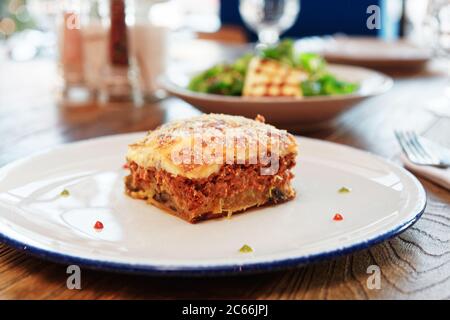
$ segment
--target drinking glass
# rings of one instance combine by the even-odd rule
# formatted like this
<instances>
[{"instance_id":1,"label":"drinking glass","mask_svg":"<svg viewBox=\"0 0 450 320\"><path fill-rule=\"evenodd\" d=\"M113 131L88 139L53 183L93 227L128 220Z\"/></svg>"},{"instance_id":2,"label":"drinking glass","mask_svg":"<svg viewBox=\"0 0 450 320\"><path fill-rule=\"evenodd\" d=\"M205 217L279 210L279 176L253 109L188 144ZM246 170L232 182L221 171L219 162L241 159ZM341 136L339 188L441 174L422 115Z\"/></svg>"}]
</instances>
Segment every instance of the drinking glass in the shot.
<instances>
[{"instance_id":1,"label":"drinking glass","mask_svg":"<svg viewBox=\"0 0 450 320\"><path fill-rule=\"evenodd\" d=\"M300 8L299 0L240 0L239 10L245 24L251 29L257 33L258 37L259 43L265 46L275 44L279 39L281 33L292 27L297 18Z\"/></svg>"},{"instance_id":2,"label":"drinking glass","mask_svg":"<svg viewBox=\"0 0 450 320\"><path fill-rule=\"evenodd\" d=\"M447 60L450 59L450 0L446 0L448 1L443 1L437 9L437 15L439 23L438 24L439 26L438 31L439 36L438 43L438 49L441 55L445 56Z\"/></svg>"},{"instance_id":3,"label":"drinking glass","mask_svg":"<svg viewBox=\"0 0 450 320\"><path fill-rule=\"evenodd\" d=\"M168 28L155 21L154 12L154 8L158 9L157 3L165 1L132 0L128 1L129 8L127 15L128 30L130 49L130 55L132 67L136 72L140 93L144 101L153 102L159 100L164 97L163 92L158 84L158 79L165 71L168 46Z\"/></svg>"},{"instance_id":4,"label":"drinking glass","mask_svg":"<svg viewBox=\"0 0 450 320\"><path fill-rule=\"evenodd\" d=\"M444 70L447 74L447 86L441 99L432 102L434 106L432 109L436 112L450 117L450 0L431 0L428 5L427 16L425 20L425 28L427 32L426 36L430 43L431 47L432 47L436 57L444 61Z\"/></svg>"},{"instance_id":5,"label":"drinking glass","mask_svg":"<svg viewBox=\"0 0 450 320\"><path fill-rule=\"evenodd\" d=\"M447 78L447 86L445 92L445 96L447 100L448 106L450 108L450 0L441 2L437 10L437 14L439 23L438 40L438 54L442 56L445 59L447 67L446 66Z\"/></svg>"}]
</instances>

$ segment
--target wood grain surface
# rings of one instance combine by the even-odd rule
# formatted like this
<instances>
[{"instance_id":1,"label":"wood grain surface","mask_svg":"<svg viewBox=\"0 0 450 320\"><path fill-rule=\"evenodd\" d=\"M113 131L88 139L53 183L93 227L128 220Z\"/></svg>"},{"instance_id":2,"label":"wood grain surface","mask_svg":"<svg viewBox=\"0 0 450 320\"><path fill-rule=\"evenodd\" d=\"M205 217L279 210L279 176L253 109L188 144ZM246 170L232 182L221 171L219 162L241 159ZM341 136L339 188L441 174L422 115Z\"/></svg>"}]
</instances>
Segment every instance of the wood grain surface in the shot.
<instances>
[{"instance_id":1,"label":"wood grain surface","mask_svg":"<svg viewBox=\"0 0 450 320\"><path fill-rule=\"evenodd\" d=\"M82 290L69 290L66 286L66 266L37 259L0 243L0 299L164 299L187 298L327 299L450 299L450 192L420 178L427 192L428 205L423 217L412 227L397 237L368 249L333 260L329 260L291 270L245 276L209 278L163 278L118 274L82 269ZM151 129L166 121L198 114L198 110L177 99L173 98L139 108L123 105L100 106L96 105L74 106L62 102L58 95L56 66L53 61L37 60L23 63L0 62L0 166L36 151L67 142L105 135ZM395 77L395 86L390 92L362 103L356 108L342 115L335 123L316 131L302 134L360 148L396 161L400 151L392 132L397 128L414 128L428 136L450 146L450 117L427 110L437 98L442 98L448 80L441 70L449 66L435 60L427 69L419 74ZM366 284L368 278L367 267L373 264L379 265L382 275L380 290L369 290ZM376 199L367 198L368 205Z\"/></svg>"}]
</instances>

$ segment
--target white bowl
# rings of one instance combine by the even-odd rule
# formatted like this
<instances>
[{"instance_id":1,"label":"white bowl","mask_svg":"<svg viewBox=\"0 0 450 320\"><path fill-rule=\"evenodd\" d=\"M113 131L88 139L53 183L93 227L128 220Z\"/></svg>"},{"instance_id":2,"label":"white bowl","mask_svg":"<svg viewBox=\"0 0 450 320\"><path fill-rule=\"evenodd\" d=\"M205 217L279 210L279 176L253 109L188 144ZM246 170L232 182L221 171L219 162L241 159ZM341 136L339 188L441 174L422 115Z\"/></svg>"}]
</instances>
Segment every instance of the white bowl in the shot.
<instances>
[{"instance_id":1,"label":"white bowl","mask_svg":"<svg viewBox=\"0 0 450 320\"><path fill-rule=\"evenodd\" d=\"M187 89L188 82L194 73L174 70L169 71L161 80L161 86L171 94L178 97L207 113L222 113L243 116L253 118L259 114L263 115L269 123L280 125L296 125L315 124L331 120L344 111L349 109L356 104L370 97L384 93L392 87L394 81L389 77L379 72L360 67L341 65L329 65L329 71L339 79L358 83L360 87L355 93L342 95L319 96L298 98L286 97L243 97L198 93Z\"/></svg>"}]
</instances>

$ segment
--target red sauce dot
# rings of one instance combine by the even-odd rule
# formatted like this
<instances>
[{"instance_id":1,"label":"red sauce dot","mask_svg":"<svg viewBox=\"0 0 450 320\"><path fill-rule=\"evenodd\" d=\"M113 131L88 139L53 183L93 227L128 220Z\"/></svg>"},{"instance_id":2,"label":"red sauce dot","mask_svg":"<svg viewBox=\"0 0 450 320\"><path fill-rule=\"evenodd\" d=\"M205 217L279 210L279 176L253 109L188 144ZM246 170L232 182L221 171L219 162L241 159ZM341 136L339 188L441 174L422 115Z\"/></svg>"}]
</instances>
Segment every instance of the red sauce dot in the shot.
<instances>
[{"instance_id":1,"label":"red sauce dot","mask_svg":"<svg viewBox=\"0 0 450 320\"><path fill-rule=\"evenodd\" d=\"M338 213L336 213L333 218L333 220L338 221L342 221L344 219L342 215Z\"/></svg>"},{"instance_id":2,"label":"red sauce dot","mask_svg":"<svg viewBox=\"0 0 450 320\"><path fill-rule=\"evenodd\" d=\"M124 170L125 169L129 169L129 165L130 164L126 163L124 164L123 165Z\"/></svg>"},{"instance_id":3,"label":"red sauce dot","mask_svg":"<svg viewBox=\"0 0 450 320\"><path fill-rule=\"evenodd\" d=\"M104 228L104 226L102 222L98 221L97 220L94 226L94 229L100 230Z\"/></svg>"}]
</instances>

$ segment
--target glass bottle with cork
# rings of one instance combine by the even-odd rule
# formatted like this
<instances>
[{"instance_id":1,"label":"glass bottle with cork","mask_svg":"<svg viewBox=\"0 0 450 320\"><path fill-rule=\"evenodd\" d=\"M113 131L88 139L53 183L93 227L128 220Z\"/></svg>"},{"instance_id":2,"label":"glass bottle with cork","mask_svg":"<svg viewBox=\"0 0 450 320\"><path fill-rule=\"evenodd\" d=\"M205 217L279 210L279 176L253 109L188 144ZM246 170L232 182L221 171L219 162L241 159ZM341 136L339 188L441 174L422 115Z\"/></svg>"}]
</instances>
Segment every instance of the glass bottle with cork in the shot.
<instances>
[{"instance_id":1,"label":"glass bottle with cork","mask_svg":"<svg viewBox=\"0 0 450 320\"><path fill-rule=\"evenodd\" d=\"M109 34L108 57L108 69L106 75L102 98L105 102L128 102L133 101L133 89L129 64L129 58L128 39L126 19L126 0L109 0Z\"/></svg>"}]
</instances>

